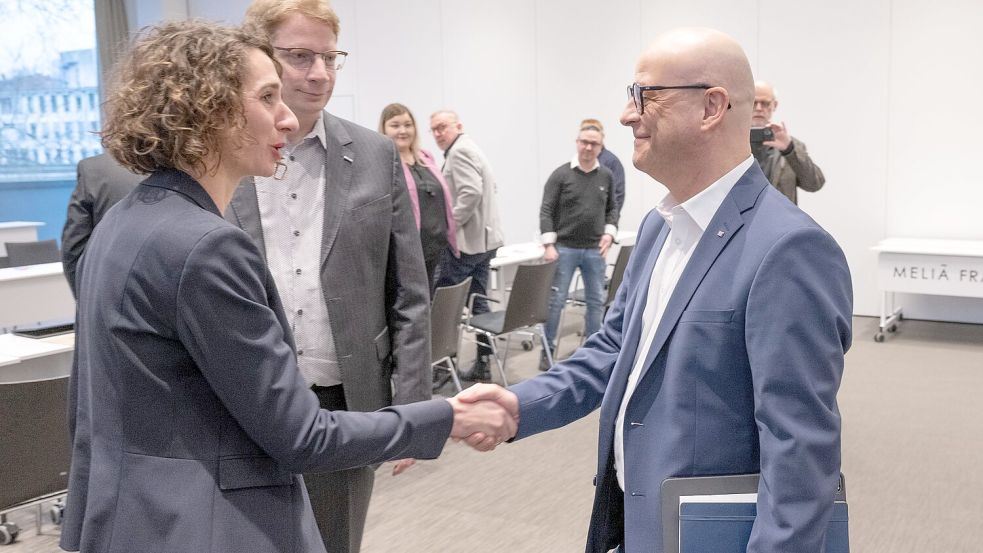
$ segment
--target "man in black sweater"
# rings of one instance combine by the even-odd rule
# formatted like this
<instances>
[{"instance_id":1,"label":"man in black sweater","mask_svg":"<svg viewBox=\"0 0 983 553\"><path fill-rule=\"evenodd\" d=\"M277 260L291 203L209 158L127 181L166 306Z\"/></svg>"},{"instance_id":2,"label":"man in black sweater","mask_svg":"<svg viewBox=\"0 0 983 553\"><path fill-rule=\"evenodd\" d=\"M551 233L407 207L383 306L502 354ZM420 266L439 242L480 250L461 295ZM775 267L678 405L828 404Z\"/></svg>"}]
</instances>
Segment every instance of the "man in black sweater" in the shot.
<instances>
[{"instance_id":1,"label":"man in black sweater","mask_svg":"<svg viewBox=\"0 0 983 553\"><path fill-rule=\"evenodd\" d=\"M545 186L540 216L541 238L545 247L544 260L558 262L546 331L551 347L555 349L559 320L575 270L579 269L584 282L587 308L585 333L590 335L599 329L603 313L605 257L616 234L619 215L613 188L613 177L610 171L599 164L598 158L603 142L603 136L599 128L587 126L581 129L576 140L577 155L571 162L563 164L552 173ZM544 370L549 369L544 356L540 368Z\"/></svg>"}]
</instances>

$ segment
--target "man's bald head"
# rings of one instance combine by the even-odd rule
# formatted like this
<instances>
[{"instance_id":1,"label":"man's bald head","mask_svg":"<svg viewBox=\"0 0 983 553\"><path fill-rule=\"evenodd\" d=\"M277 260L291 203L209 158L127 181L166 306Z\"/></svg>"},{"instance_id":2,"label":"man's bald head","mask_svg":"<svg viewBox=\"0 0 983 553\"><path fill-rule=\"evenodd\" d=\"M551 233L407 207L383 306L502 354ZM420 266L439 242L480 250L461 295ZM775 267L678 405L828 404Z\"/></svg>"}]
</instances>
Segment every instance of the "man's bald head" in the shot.
<instances>
[{"instance_id":1,"label":"man's bald head","mask_svg":"<svg viewBox=\"0 0 983 553\"><path fill-rule=\"evenodd\" d=\"M666 33L655 40L642 55L637 67L639 74L645 68L660 66L661 77L668 80L664 84L700 83L726 89L733 111L749 110L754 93L754 82L749 62L742 48L732 37L716 30L705 28L683 28Z\"/></svg>"},{"instance_id":2,"label":"man's bald head","mask_svg":"<svg viewBox=\"0 0 983 553\"><path fill-rule=\"evenodd\" d=\"M633 160L636 166L672 189L675 183L681 189L673 193L680 202L693 188L706 187L750 155L749 134L754 86L750 65L741 47L733 38L716 30L701 28L683 28L663 34L644 51L636 66L636 82L642 86L678 87L700 85L700 88L674 89L643 92L643 112L640 116L630 100L621 123L632 127L636 138Z\"/></svg>"}]
</instances>

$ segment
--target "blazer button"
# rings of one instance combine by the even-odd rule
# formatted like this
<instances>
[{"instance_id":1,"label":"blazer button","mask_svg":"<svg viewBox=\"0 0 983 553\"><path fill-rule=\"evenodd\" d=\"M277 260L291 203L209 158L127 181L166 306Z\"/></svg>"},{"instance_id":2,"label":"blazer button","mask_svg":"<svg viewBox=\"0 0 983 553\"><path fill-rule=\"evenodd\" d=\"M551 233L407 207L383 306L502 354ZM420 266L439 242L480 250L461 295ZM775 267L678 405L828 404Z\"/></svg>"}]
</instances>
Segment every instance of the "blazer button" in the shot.
<instances>
[{"instance_id":1,"label":"blazer button","mask_svg":"<svg viewBox=\"0 0 983 553\"><path fill-rule=\"evenodd\" d=\"M304 354L304 350L303 349L299 349L297 352L298 357L299 356L302 356Z\"/></svg>"},{"instance_id":2,"label":"blazer button","mask_svg":"<svg viewBox=\"0 0 983 553\"><path fill-rule=\"evenodd\" d=\"M290 197L292 198L290 199L297 199L297 194L295 193L291 193Z\"/></svg>"},{"instance_id":3,"label":"blazer button","mask_svg":"<svg viewBox=\"0 0 983 553\"><path fill-rule=\"evenodd\" d=\"M597 484L597 480L596 473L593 477L593 484L596 488Z\"/></svg>"}]
</instances>

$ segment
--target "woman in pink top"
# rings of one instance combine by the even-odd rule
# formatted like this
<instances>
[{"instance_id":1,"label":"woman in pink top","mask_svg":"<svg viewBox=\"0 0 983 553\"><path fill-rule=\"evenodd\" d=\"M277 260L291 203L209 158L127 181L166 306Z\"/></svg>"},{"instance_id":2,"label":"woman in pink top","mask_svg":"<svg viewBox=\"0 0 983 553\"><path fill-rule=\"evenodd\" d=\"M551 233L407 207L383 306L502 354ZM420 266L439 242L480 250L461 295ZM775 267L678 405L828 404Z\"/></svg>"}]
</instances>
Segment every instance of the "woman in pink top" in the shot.
<instances>
[{"instance_id":1,"label":"woman in pink top","mask_svg":"<svg viewBox=\"0 0 983 553\"><path fill-rule=\"evenodd\" d=\"M420 148L415 119L407 107L394 102L384 108L380 118L379 131L394 140L399 151L417 225L420 231L421 244L432 297L436 280L436 273L442 253L449 248L455 256L459 255L456 243L456 228L452 213L453 203L451 194L440 170L436 165L432 154Z\"/></svg>"}]
</instances>

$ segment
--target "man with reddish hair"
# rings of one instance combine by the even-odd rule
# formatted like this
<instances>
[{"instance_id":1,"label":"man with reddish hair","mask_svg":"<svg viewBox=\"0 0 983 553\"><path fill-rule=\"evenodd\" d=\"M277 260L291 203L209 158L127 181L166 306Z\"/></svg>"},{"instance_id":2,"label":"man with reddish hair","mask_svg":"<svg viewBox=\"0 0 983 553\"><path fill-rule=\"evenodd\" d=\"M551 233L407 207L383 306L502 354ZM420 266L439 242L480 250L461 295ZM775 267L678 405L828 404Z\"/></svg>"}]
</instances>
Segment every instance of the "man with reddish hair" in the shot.
<instances>
[{"instance_id":1,"label":"man with reddish hair","mask_svg":"<svg viewBox=\"0 0 983 553\"><path fill-rule=\"evenodd\" d=\"M326 0L255 0L246 11L245 25L269 36L282 69L283 99L298 118L299 130L289 135L283 161L285 170L275 178L257 178L241 185L225 216L250 233L265 255L296 339L299 368L326 410L374 411L387 406L430 399L432 383L429 336L429 289L413 212L396 147L390 139L324 111L348 52L338 50L339 19ZM316 519L328 553L358 552L374 481L372 467L304 475ZM397 474L413 463L406 459L396 464Z\"/></svg>"}]
</instances>

